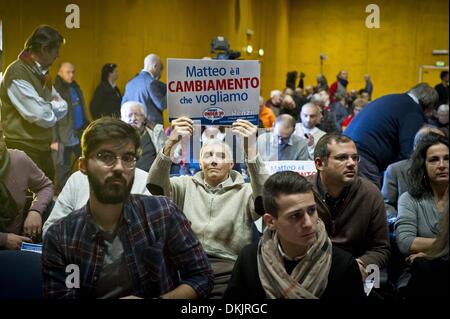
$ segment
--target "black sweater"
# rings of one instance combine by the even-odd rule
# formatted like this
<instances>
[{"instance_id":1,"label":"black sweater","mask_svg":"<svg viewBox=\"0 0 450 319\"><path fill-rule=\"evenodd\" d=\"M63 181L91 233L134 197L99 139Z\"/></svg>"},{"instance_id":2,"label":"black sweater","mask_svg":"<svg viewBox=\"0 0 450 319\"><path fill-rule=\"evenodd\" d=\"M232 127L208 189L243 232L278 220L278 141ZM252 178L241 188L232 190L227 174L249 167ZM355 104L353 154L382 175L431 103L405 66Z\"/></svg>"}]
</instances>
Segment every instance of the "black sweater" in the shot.
<instances>
[{"instance_id":1,"label":"black sweater","mask_svg":"<svg viewBox=\"0 0 450 319\"><path fill-rule=\"evenodd\" d=\"M362 279L356 260L347 252L334 246L332 249L332 260L331 267L328 278L328 284L326 290L320 298L324 300L342 299L363 300L365 296ZM260 281L257 264L257 244L252 244L243 248L235 264L230 282L224 296L225 299L267 299L265 292Z\"/></svg>"}]
</instances>

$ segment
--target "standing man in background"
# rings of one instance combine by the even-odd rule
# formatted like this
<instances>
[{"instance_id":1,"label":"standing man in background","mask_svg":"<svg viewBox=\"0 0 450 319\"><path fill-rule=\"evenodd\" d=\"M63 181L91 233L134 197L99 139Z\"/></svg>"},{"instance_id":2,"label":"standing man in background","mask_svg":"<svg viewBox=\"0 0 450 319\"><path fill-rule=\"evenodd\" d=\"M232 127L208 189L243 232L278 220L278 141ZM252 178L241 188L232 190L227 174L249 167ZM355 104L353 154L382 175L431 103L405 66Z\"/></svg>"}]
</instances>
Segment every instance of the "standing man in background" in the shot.
<instances>
[{"instance_id":1,"label":"standing man in background","mask_svg":"<svg viewBox=\"0 0 450 319\"><path fill-rule=\"evenodd\" d=\"M25 44L25 48L20 54L17 60L12 63L6 70L4 77L0 85L0 99L1 119L4 129L5 140L7 147L24 151L50 179L54 179L54 169L50 147L53 133L52 129L58 121L67 114L67 102L62 99L53 86L49 74L49 69L59 54L59 48L64 43L64 39L56 29L43 25L36 28Z\"/></svg>"},{"instance_id":2,"label":"standing man in background","mask_svg":"<svg viewBox=\"0 0 450 319\"><path fill-rule=\"evenodd\" d=\"M156 124L163 124L163 117L162 113L166 106L166 95L167 89L165 83L159 81L162 73L163 67L161 59L156 54L149 54L144 60L144 67L142 71L127 83L122 101L122 106L125 102L132 101L136 101L144 104L147 108L147 120Z\"/></svg>"},{"instance_id":3,"label":"standing man in background","mask_svg":"<svg viewBox=\"0 0 450 319\"><path fill-rule=\"evenodd\" d=\"M63 156L57 156L57 161L55 161L56 170L57 192L61 190L70 175L73 164L73 157L76 161L81 155L80 139L83 129L87 126L88 122L85 110L85 104L83 94L79 86L75 80L75 66L69 62L63 62L60 67L56 78L54 84L55 89L68 104L68 112L66 116L54 126L54 141L51 148Z\"/></svg>"}]
</instances>

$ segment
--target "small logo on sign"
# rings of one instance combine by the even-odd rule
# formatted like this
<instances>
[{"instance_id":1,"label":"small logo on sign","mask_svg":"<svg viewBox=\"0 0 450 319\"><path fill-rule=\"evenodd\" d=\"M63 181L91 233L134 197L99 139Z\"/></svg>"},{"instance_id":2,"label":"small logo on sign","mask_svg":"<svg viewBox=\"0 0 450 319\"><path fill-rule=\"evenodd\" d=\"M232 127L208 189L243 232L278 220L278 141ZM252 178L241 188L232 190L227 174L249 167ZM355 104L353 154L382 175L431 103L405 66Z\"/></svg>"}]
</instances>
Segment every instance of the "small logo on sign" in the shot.
<instances>
[{"instance_id":1,"label":"small logo on sign","mask_svg":"<svg viewBox=\"0 0 450 319\"><path fill-rule=\"evenodd\" d=\"M212 107L207 109L203 111L203 117L211 121L219 120L225 116L225 112L220 108L216 107Z\"/></svg>"}]
</instances>

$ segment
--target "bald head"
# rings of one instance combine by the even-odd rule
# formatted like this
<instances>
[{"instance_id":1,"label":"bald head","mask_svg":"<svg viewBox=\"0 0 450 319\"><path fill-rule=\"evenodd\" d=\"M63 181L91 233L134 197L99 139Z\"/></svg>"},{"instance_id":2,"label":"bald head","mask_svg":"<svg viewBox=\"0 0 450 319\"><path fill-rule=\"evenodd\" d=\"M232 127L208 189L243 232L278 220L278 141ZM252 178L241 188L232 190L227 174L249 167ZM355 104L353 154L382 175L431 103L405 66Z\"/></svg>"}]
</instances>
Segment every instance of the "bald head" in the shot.
<instances>
[{"instance_id":1,"label":"bald head","mask_svg":"<svg viewBox=\"0 0 450 319\"><path fill-rule=\"evenodd\" d=\"M284 140L286 140L291 136L294 131L296 122L294 118L290 115L286 114L282 114L277 117L274 127L274 131L275 135Z\"/></svg>"},{"instance_id":2,"label":"bald head","mask_svg":"<svg viewBox=\"0 0 450 319\"><path fill-rule=\"evenodd\" d=\"M159 80L161 76L162 70L163 68L161 59L155 54L149 54L144 60L144 70L150 73L154 78Z\"/></svg>"},{"instance_id":3,"label":"bald head","mask_svg":"<svg viewBox=\"0 0 450 319\"><path fill-rule=\"evenodd\" d=\"M315 104L311 103L306 103L308 104L303 105L301 111L301 115L300 113L302 125L307 129L312 129L318 125L316 124L319 124L321 118L321 114L320 107Z\"/></svg>"},{"instance_id":4,"label":"bald head","mask_svg":"<svg viewBox=\"0 0 450 319\"><path fill-rule=\"evenodd\" d=\"M58 74L64 81L65 82L69 84L73 83L75 79L75 67L72 63L68 62L63 62L60 66L58 73Z\"/></svg>"}]
</instances>

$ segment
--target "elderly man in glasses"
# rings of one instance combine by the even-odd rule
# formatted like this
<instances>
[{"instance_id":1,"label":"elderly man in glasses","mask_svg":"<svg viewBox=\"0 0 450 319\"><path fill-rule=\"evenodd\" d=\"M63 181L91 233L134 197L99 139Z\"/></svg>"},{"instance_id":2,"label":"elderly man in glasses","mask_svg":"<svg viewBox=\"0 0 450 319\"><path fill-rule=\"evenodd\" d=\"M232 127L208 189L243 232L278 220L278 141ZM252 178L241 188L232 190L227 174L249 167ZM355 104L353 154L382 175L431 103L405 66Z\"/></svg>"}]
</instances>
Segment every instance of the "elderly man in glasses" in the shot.
<instances>
[{"instance_id":1,"label":"elderly man in glasses","mask_svg":"<svg viewBox=\"0 0 450 319\"><path fill-rule=\"evenodd\" d=\"M319 216L325 223L328 233L334 245L350 252L356 258L363 278L367 277L367 265L377 265L380 269L386 265L389 257L389 247L388 228L383 198L377 187L368 180L357 176L359 157L355 143L349 137L339 134L331 133L323 136L318 142L315 148L314 157L317 174L309 178L313 185L313 189L316 200Z\"/></svg>"},{"instance_id":2,"label":"elderly man in glasses","mask_svg":"<svg viewBox=\"0 0 450 319\"><path fill-rule=\"evenodd\" d=\"M117 119L105 117L91 123L84 132L82 138L82 156L79 162L80 171L88 177L90 189L89 200L85 206L53 224L48 230L44 241L42 262L44 296L48 298L124 298L129 296L144 298L205 298L212 289L213 279L212 270L203 248L191 229L190 224L182 211L168 198L160 196L130 195L136 162L140 151L140 136L132 126Z\"/></svg>"}]
</instances>

